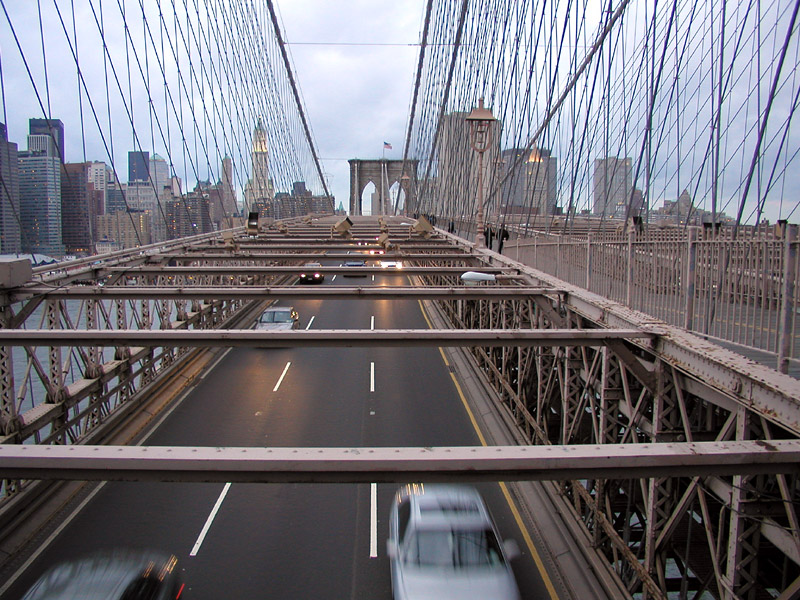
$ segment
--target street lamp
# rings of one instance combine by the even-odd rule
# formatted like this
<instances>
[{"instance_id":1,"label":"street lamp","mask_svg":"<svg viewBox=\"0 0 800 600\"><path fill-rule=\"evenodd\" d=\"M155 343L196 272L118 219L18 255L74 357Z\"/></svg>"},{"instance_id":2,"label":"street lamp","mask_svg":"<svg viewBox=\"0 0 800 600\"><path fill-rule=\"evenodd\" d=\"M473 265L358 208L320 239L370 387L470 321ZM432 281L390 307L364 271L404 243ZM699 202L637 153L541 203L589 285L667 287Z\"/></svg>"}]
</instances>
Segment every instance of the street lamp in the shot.
<instances>
[{"instance_id":1,"label":"street lamp","mask_svg":"<svg viewBox=\"0 0 800 600\"><path fill-rule=\"evenodd\" d=\"M478 191L478 211L476 221L477 230L476 237L476 246L481 247L485 246L484 227L483 169L483 153L490 147L492 140L492 123L496 120L489 109L484 108L484 99L480 97L478 107L474 108L466 118L470 128L470 146L479 156Z\"/></svg>"}]
</instances>

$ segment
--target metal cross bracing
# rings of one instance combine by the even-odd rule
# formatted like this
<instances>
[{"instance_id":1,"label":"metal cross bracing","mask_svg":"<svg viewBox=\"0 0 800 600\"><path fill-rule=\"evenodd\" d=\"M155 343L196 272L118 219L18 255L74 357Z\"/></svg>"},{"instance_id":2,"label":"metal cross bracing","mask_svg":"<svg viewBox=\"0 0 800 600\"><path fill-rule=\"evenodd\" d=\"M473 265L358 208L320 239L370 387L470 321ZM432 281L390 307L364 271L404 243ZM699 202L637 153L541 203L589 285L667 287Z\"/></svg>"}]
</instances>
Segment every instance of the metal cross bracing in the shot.
<instances>
[{"instance_id":1,"label":"metal cross bracing","mask_svg":"<svg viewBox=\"0 0 800 600\"><path fill-rule=\"evenodd\" d=\"M602 346L524 347L475 347L471 351L530 444L584 444L653 443L706 440L770 440L797 437L800 388L797 382L668 327L651 349L637 340L607 340ZM671 477L633 480L589 478L560 484L558 489L610 565L625 582L630 592L658 598L679 590L727 598L759 598L788 588L800 573L800 538L797 527L798 479L792 476L681 477L678 471ZM611 315L598 310L598 298L559 284L560 292L534 298L439 301L443 310L455 327L512 329L530 327L582 329L612 322ZM615 316L642 326L653 323L653 319L603 301ZM759 408L754 389L779 382L786 395L783 400L769 392ZM432 275L426 279L435 285L446 285L448 275ZM555 281L532 273L534 286ZM791 407L792 418L778 417L783 407ZM670 349L668 339L682 338L677 349Z\"/></svg>"},{"instance_id":2,"label":"metal cross bracing","mask_svg":"<svg viewBox=\"0 0 800 600\"><path fill-rule=\"evenodd\" d=\"M781 453L777 440L796 441L800 432L800 393L795 380L656 320L437 230L427 240L392 222L386 226L392 247L386 256L401 257L415 286L402 289L378 288L368 291L388 298L419 297L439 315L432 331L293 331L270 338L281 345L449 345L466 347L521 436L530 445L610 447L629 445L752 442ZM292 224L282 233L270 231L251 239L238 232L232 239L210 236L67 265L35 269L33 281L3 291L1 356L3 443L61 445L102 443L109 426L141 405L159 382L186 367L206 346L269 343L270 336L244 330L271 298L325 293L294 286L296 269L311 256L338 263L349 243L353 252L367 252L381 228L367 218L354 224L350 241L331 235L331 220ZM741 474L686 472L655 453L651 457L653 477L623 478L587 464L581 479L544 484L563 499L563 506L633 595L660 598L677 589L726 598L755 598L789 589L800 574L800 539L797 512L800 490L796 468L788 465L784 474L756 474L742 467ZM483 270L499 275L495 284L464 288L458 275L465 270ZM0 509L32 488L29 480L5 479ZM367 287L341 287L335 293L359 298Z\"/></svg>"}]
</instances>

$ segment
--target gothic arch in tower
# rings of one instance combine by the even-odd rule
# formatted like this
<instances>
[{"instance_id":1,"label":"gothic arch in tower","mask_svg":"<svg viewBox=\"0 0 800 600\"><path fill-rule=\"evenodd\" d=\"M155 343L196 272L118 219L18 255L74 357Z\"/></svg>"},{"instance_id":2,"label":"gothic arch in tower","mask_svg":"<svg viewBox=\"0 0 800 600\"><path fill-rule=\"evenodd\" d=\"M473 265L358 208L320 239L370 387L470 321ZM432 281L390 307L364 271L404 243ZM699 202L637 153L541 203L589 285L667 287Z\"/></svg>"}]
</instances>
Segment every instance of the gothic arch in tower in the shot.
<instances>
[{"instance_id":1,"label":"gothic arch in tower","mask_svg":"<svg viewBox=\"0 0 800 600\"><path fill-rule=\"evenodd\" d=\"M372 214L393 215L395 206L391 206L389 191L395 183L399 184L400 188L404 193L406 206L413 206L415 197L417 160L405 160L405 174L409 177L404 179L403 165L404 161L400 160L379 159L373 160L352 159L348 161L350 165L350 192L349 215L361 215L361 197L368 184L372 182L380 195L382 190L383 194L378 204L378 210Z\"/></svg>"}]
</instances>

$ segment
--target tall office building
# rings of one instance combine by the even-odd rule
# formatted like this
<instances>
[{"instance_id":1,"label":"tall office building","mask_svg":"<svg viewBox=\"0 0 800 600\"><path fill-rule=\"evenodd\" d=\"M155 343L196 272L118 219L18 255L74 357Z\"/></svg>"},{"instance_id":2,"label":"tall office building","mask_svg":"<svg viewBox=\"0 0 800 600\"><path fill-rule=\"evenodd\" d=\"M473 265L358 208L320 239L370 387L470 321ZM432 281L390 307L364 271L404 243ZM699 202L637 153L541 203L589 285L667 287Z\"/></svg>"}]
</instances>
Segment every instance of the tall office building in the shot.
<instances>
[{"instance_id":1,"label":"tall office building","mask_svg":"<svg viewBox=\"0 0 800 600\"><path fill-rule=\"evenodd\" d=\"M113 214L116 212L123 212L127 210L125 199L125 192L126 184L120 183L112 170L110 174L111 179L107 180L105 195L105 203L104 214Z\"/></svg>"},{"instance_id":2,"label":"tall office building","mask_svg":"<svg viewBox=\"0 0 800 600\"><path fill-rule=\"evenodd\" d=\"M521 213L535 215L551 215L556 213L557 203L557 158L552 156L550 150L535 147L526 152L521 147L501 151L498 175L504 178L501 197L501 209L513 213Z\"/></svg>"},{"instance_id":3,"label":"tall office building","mask_svg":"<svg viewBox=\"0 0 800 600\"><path fill-rule=\"evenodd\" d=\"M61 178L61 205L62 239L67 253L83 256L95 254L95 224L98 213L98 207L102 205L102 190L95 190L93 183L89 179L91 163L69 163L62 165Z\"/></svg>"},{"instance_id":4,"label":"tall office building","mask_svg":"<svg viewBox=\"0 0 800 600\"><path fill-rule=\"evenodd\" d=\"M233 185L233 167L232 158L225 156L222 161L222 177L221 181L222 191L222 205L225 216L231 216L237 213L236 194Z\"/></svg>"},{"instance_id":5,"label":"tall office building","mask_svg":"<svg viewBox=\"0 0 800 600\"><path fill-rule=\"evenodd\" d=\"M111 167L102 161L93 161L88 163L88 180L93 185L95 193L99 192L100 204L96 208L96 214L103 214L107 211L109 204L109 197L114 187L117 187L116 177Z\"/></svg>"},{"instance_id":6,"label":"tall office building","mask_svg":"<svg viewBox=\"0 0 800 600\"><path fill-rule=\"evenodd\" d=\"M52 157L59 157L55 140L51 135L45 134L30 134L27 138L27 147L29 152L34 152L43 154Z\"/></svg>"},{"instance_id":7,"label":"tall office building","mask_svg":"<svg viewBox=\"0 0 800 600\"><path fill-rule=\"evenodd\" d=\"M151 244L150 223L150 215L142 211L132 210L128 212L119 212L97 216L97 224L98 252L102 248L114 249L135 247L141 245Z\"/></svg>"},{"instance_id":8,"label":"tall office building","mask_svg":"<svg viewBox=\"0 0 800 600\"><path fill-rule=\"evenodd\" d=\"M164 209L168 224L167 234L170 239L175 239L213 231L213 226L210 217L211 212L208 196L198 192L194 192L185 195L184 197L166 202Z\"/></svg>"},{"instance_id":9,"label":"tall office building","mask_svg":"<svg viewBox=\"0 0 800 600\"><path fill-rule=\"evenodd\" d=\"M435 194L427 193L434 197L439 207L436 211L437 215L448 219L466 216L474 216L478 210L478 196L479 164L483 165L482 179L483 183L484 217L492 216L494 200L490 200L488 192L496 179L496 167L499 157L500 134L501 124L500 120L491 122L491 141L481 160L470 144L470 126L466 120L468 113L462 112L454 112L443 116L440 126L440 139L438 148Z\"/></svg>"},{"instance_id":10,"label":"tall office building","mask_svg":"<svg viewBox=\"0 0 800 600\"><path fill-rule=\"evenodd\" d=\"M59 259L64 253L61 226L61 164L58 156L49 156L43 151L27 151L19 153L20 217L25 226L25 234L22 239L22 252L42 253Z\"/></svg>"},{"instance_id":11,"label":"tall office building","mask_svg":"<svg viewBox=\"0 0 800 600\"><path fill-rule=\"evenodd\" d=\"M8 142L6 124L0 123L0 254L21 252L21 224L19 190L18 152L17 143Z\"/></svg>"},{"instance_id":12,"label":"tall office building","mask_svg":"<svg viewBox=\"0 0 800 600\"><path fill-rule=\"evenodd\" d=\"M593 215L603 215L607 217L616 216L625 216L627 204L631 200L632 184L632 164L630 158L607 157L602 159L596 159L594 167L593 198L594 202L592 210Z\"/></svg>"},{"instance_id":13,"label":"tall office building","mask_svg":"<svg viewBox=\"0 0 800 600\"><path fill-rule=\"evenodd\" d=\"M139 151L128 151L128 182L141 182L149 180L149 169L150 165L149 156L149 152Z\"/></svg>"},{"instance_id":14,"label":"tall office building","mask_svg":"<svg viewBox=\"0 0 800 600\"><path fill-rule=\"evenodd\" d=\"M153 154L149 161L149 169L150 179L156 191L157 197L162 197L164 188L169 188L171 185L171 181L169 173L169 167L165 159L157 154Z\"/></svg>"},{"instance_id":15,"label":"tall office building","mask_svg":"<svg viewBox=\"0 0 800 600\"><path fill-rule=\"evenodd\" d=\"M246 187L246 201L250 204L258 200L268 199L272 199L274 195L271 183L269 177L269 155L267 133L260 118L254 130L252 139L251 162L252 170L251 177Z\"/></svg>"},{"instance_id":16,"label":"tall office building","mask_svg":"<svg viewBox=\"0 0 800 600\"><path fill-rule=\"evenodd\" d=\"M45 119L33 118L29 120L29 135L41 135L48 136L51 140L53 144L54 152L53 156L58 156L61 163L65 163L65 151L64 126L60 119ZM29 144L28 149L34 150Z\"/></svg>"}]
</instances>

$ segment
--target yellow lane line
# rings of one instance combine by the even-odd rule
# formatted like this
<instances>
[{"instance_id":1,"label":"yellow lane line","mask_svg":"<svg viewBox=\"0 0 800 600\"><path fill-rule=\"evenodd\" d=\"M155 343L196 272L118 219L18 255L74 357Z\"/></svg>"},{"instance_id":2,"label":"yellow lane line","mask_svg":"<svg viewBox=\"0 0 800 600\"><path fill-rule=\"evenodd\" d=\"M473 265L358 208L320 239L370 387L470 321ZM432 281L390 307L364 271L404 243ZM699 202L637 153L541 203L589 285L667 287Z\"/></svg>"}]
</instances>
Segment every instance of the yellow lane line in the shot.
<instances>
[{"instance_id":1,"label":"yellow lane line","mask_svg":"<svg viewBox=\"0 0 800 600\"><path fill-rule=\"evenodd\" d=\"M559 600L558 595L524 522L504 481L498 483L524 539L526 545L542 578L551 600ZM450 371L450 375L465 410L482 446L488 445L469 405L460 385L452 371ZM421 300L418 300L421 312L427 323L429 328L434 329L428 317ZM439 347L439 351L445 365L449 371L450 364L441 347Z\"/></svg>"}]
</instances>

